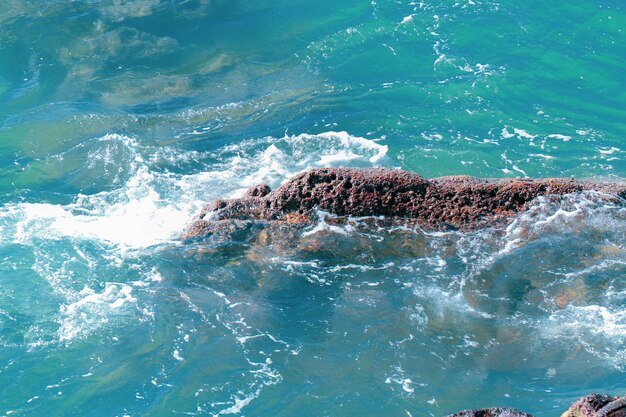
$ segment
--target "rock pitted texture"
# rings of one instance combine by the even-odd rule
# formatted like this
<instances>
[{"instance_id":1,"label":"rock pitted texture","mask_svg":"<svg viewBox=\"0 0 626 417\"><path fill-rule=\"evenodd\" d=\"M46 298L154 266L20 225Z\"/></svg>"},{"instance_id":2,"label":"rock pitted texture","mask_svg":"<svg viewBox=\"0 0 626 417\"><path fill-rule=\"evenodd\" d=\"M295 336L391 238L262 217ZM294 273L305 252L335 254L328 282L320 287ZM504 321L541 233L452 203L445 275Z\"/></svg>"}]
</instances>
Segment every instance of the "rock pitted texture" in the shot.
<instances>
[{"instance_id":1,"label":"rock pitted texture","mask_svg":"<svg viewBox=\"0 0 626 417\"><path fill-rule=\"evenodd\" d=\"M595 394L591 394L577 400L561 417L626 417L626 397L617 398L606 395Z\"/></svg>"},{"instance_id":2,"label":"rock pitted texture","mask_svg":"<svg viewBox=\"0 0 626 417\"><path fill-rule=\"evenodd\" d=\"M423 226L438 229L469 229L479 227L510 216L528 207L531 201L540 196L551 195L561 195L584 191L596 191L616 200L626 197L626 183L577 181L572 179L482 179L466 176L442 177L428 180L417 174L401 170L373 169L321 168L300 173L278 188L272 191L267 185L261 184L250 189L241 199L217 200L203 209L198 218L183 235L185 239L204 236L220 221L249 220L278 221L288 223L309 223L315 221L315 210L319 209L340 216L385 216L389 218L413 220Z\"/></svg>"},{"instance_id":3,"label":"rock pitted texture","mask_svg":"<svg viewBox=\"0 0 626 417\"><path fill-rule=\"evenodd\" d=\"M491 408L475 410L466 410L447 416L448 417L534 417L530 415L516 409L503 407L494 407L496 408Z\"/></svg>"},{"instance_id":4,"label":"rock pitted texture","mask_svg":"<svg viewBox=\"0 0 626 417\"><path fill-rule=\"evenodd\" d=\"M561 417L626 417L626 397L612 397L608 395L590 394L577 400ZM446 417L532 417L534 416L512 408L496 407L492 408L473 410L465 410Z\"/></svg>"}]
</instances>

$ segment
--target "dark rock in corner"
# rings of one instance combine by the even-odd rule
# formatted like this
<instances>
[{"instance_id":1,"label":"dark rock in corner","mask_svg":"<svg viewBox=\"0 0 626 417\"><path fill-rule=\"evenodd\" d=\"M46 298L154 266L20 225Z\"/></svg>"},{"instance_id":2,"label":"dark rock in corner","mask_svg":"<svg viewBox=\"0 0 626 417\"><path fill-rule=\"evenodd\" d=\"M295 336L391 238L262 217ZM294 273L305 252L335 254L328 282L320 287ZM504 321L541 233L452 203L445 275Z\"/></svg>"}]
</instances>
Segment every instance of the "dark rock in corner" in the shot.
<instances>
[{"instance_id":1,"label":"dark rock in corner","mask_svg":"<svg viewBox=\"0 0 626 417\"><path fill-rule=\"evenodd\" d=\"M577 400L561 417L626 417L626 397L612 397L608 395L591 394ZM465 410L445 417L533 417L533 416L512 408L505 408L497 407L492 408L473 410Z\"/></svg>"},{"instance_id":2,"label":"dark rock in corner","mask_svg":"<svg viewBox=\"0 0 626 417\"><path fill-rule=\"evenodd\" d=\"M466 410L447 416L448 417L533 417L532 415L528 414L516 409L504 407L494 407L496 408L491 408L475 410Z\"/></svg>"},{"instance_id":3,"label":"dark rock in corner","mask_svg":"<svg viewBox=\"0 0 626 417\"><path fill-rule=\"evenodd\" d=\"M560 195L585 191L597 191L607 198L619 201L626 196L626 182L592 182L569 179L483 179L466 176L442 177L428 180L417 174L400 170L372 169L322 168L299 173L274 191L264 184L253 187L242 198L215 201L204 208L196 220L183 234L182 239L190 239L205 236L226 220L252 220L290 224L310 224L316 220L315 210L319 209L340 216L384 216L391 220L409 221L424 227L438 229L470 229L492 224L527 208L536 197L550 195Z\"/></svg>"},{"instance_id":4,"label":"dark rock in corner","mask_svg":"<svg viewBox=\"0 0 626 417\"><path fill-rule=\"evenodd\" d=\"M626 417L626 397L617 398L606 395L595 394L591 394L577 400L561 417Z\"/></svg>"}]
</instances>

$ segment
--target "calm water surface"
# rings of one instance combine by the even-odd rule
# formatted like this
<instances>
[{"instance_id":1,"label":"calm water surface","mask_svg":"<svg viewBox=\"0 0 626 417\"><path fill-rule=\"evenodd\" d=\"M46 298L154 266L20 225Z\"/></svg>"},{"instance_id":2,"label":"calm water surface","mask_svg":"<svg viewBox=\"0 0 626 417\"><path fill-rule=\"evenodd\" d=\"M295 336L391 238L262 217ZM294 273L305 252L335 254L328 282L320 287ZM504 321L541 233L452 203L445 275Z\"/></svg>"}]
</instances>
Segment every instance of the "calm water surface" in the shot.
<instances>
[{"instance_id":1,"label":"calm water surface","mask_svg":"<svg viewBox=\"0 0 626 417\"><path fill-rule=\"evenodd\" d=\"M575 398L593 391L626 394L626 208L601 201L594 193L539 200L506 227L463 233L434 233L412 228L371 229L362 218L340 228L321 222L289 245L263 246L216 237L195 245L182 245L176 238L202 206L213 199L240 195L246 188L264 181L275 187L295 173L312 167L333 166L404 168L430 177L460 173L487 177L562 176L616 180L626 177L626 10L622 1L364 0L327 1L267 0L3 0L0 4L0 416L171 416L175 415L316 416L442 416L468 407L513 406L540 416L557 417Z\"/></svg>"}]
</instances>

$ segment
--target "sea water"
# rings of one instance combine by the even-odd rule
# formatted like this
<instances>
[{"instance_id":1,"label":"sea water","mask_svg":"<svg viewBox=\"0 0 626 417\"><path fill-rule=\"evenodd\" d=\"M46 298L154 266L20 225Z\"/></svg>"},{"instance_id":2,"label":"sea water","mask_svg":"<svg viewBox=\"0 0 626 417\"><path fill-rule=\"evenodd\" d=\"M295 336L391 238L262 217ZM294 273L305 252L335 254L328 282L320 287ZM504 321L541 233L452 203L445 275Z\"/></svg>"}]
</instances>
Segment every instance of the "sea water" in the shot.
<instances>
[{"instance_id":1,"label":"sea water","mask_svg":"<svg viewBox=\"0 0 626 417\"><path fill-rule=\"evenodd\" d=\"M466 232L435 232L412 227L375 229L357 217L341 227L321 221L305 230L298 248L256 245L237 239L184 244L177 237L203 205L214 199L237 196L262 181L275 188L294 174L313 167L380 167L409 169L427 177L456 174L490 177L568 177L622 180L626 169L626 12L622 1L404 0L176 0L1 0L0 11L0 415L43 416L441 416L467 408L510 405L543 417L558 416L578 397L591 392L626 394L626 208L590 193L540 199L506 226Z\"/></svg>"}]
</instances>

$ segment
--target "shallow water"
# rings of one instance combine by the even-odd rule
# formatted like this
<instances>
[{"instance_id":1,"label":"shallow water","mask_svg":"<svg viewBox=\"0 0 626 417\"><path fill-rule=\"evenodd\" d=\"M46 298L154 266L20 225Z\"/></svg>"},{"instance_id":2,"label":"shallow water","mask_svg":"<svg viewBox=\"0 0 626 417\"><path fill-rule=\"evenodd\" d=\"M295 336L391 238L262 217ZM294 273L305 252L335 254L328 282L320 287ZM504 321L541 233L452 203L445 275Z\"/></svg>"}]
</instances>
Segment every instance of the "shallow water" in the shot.
<instances>
[{"instance_id":1,"label":"shallow water","mask_svg":"<svg viewBox=\"0 0 626 417\"><path fill-rule=\"evenodd\" d=\"M620 1L553 3L476 0L448 1L247 1L204 0L48 1L4 0L0 6L0 414L36 416L168 416L172 415L325 416L440 416L471 407L512 406L540 416L558 416L574 399L591 391L624 394L626 367L626 208L605 202L592 193L542 199L505 227L464 233L436 233L408 227L380 229L360 218L339 227L323 220L292 241L253 245L242 236L187 245L176 238L204 204L216 198L236 196L262 181L273 187L311 166L398 167L428 176L463 174L491 177L564 176L616 179L624 178L626 13Z\"/></svg>"}]
</instances>

